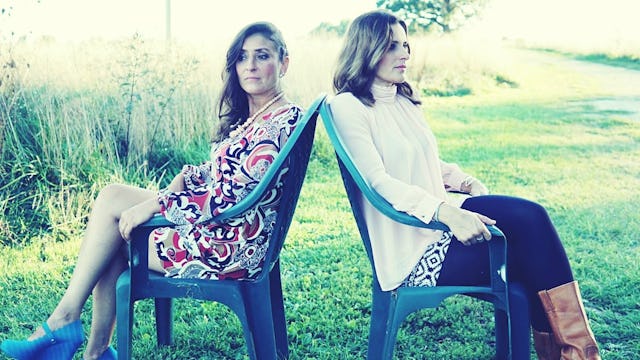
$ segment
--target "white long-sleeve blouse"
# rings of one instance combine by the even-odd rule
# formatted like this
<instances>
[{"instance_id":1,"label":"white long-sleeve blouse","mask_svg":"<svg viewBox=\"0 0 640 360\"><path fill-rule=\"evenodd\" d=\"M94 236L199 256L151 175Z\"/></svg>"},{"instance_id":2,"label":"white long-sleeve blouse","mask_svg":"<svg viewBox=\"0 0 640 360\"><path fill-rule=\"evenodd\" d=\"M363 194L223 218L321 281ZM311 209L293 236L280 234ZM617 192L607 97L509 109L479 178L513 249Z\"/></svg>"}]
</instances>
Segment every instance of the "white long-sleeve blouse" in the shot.
<instances>
[{"instance_id":1,"label":"white long-sleeve blouse","mask_svg":"<svg viewBox=\"0 0 640 360\"><path fill-rule=\"evenodd\" d=\"M386 87L373 85L372 91L375 101L374 107L366 106L350 93L339 94L329 101L334 116L336 129L353 161L368 183L397 210L413 215L425 222L430 222L438 205L444 201L460 207L461 201L448 198L446 189L459 190L462 182L467 176L457 165L440 160L435 136L426 122L421 108L398 94L395 85ZM364 200L363 210L370 237L375 269L382 290L387 291L398 287L414 268L427 248L442 238L443 232L409 226L392 221Z\"/></svg>"}]
</instances>

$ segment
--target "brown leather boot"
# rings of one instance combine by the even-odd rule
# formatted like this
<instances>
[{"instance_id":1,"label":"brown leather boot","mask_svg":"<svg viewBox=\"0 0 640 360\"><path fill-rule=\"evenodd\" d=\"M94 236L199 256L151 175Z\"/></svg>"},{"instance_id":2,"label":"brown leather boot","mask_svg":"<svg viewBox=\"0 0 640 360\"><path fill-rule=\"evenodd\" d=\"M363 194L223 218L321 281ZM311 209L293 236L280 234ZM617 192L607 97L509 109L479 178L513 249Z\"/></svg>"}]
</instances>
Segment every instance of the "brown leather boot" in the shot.
<instances>
[{"instance_id":1,"label":"brown leather boot","mask_svg":"<svg viewBox=\"0 0 640 360\"><path fill-rule=\"evenodd\" d=\"M538 292L540 298L551 326L556 342L561 348L561 359L566 360L601 360L597 344L592 331L590 328L577 282L573 281L559 286L549 290L545 290Z\"/></svg>"},{"instance_id":2,"label":"brown leather boot","mask_svg":"<svg viewBox=\"0 0 640 360\"><path fill-rule=\"evenodd\" d=\"M534 347L539 360L559 360L561 355L561 348L556 342L553 333L540 332L534 329L533 330Z\"/></svg>"}]
</instances>

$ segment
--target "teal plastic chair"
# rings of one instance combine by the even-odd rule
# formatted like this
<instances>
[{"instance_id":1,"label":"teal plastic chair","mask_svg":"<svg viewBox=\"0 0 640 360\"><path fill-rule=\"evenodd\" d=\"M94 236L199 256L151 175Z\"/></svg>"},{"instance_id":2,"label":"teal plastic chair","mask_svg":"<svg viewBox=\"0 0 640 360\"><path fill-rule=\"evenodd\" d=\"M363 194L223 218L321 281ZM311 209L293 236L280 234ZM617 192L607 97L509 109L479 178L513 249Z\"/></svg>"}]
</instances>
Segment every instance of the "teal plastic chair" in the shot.
<instances>
[{"instance_id":1,"label":"teal plastic chair","mask_svg":"<svg viewBox=\"0 0 640 360\"><path fill-rule=\"evenodd\" d=\"M265 260L264 271L253 281L187 279L169 278L148 269L148 236L156 227L174 226L159 214L135 229L129 249L130 266L118 279L116 288L117 304L117 343L118 359L131 359L134 304L139 299L155 298L155 306L157 340L159 345L172 345L172 298L192 298L218 302L226 305L237 315L242 325L249 358L271 360L279 358L287 358L289 353L280 272L279 255L290 225L304 179L313 143L319 106L324 98L324 93L312 103L278 156L257 187L243 200L211 221L221 222L244 213L252 208L281 180L280 172L288 166L288 174L284 178L281 203Z\"/></svg>"},{"instance_id":2,"label":"teal plastic chair","mask_svg":"<svg viewBox=\"0 0 640 360\"><path fill-rule=\"evenodd\" d=\"M460 294L491 302L494 306L496 346L496 359L530 359L530 330L527 299L523 289L519 284L508 284L502 279L506 277L506 240L504 235L496 226L489 226L493 239L489 242L491 271L491 284L487 286L446 286L424 287L400 287L391 291L382 291L377 279L370 241L361 205L361 195L379 211L395 221L412 226L448 231L449 229L444 223L434 222L427 224L406 213L397 211L365 181L352 161L335 128L330 106L325 98L320 107L320 115L329 138L335 150L345 190L350 202L351 208L371 265L373 275L371 320L368 347L368 359L392 359L393 352L399 326L409 314L424 308L437 308L445 298Z\"/></svg>"}]
</instances>

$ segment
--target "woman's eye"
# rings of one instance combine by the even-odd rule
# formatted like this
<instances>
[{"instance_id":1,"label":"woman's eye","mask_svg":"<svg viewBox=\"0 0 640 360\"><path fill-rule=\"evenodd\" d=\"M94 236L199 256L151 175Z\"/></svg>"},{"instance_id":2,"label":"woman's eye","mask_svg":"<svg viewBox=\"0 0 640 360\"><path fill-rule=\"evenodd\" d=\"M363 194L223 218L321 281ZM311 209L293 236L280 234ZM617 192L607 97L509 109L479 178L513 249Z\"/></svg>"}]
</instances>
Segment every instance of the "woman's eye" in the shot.
<instances>
[{"instance_id":1,"label":"woman's eye","mask_svg":"<svg viewBox=\"0 0 640 360\"><path fill-rule=\"evenodd\" d=\"M241 54L238 58L237 62L238 60L238 62L242 62L246 60L247 59L247 55L245 54Z\"/></svg>"},{"instance_id":2,"label":"woman's eye","mask_svg":"<svg viewBox=\"0 0 640 360\"><path fill-rule=\"evenodd\" d=\"M264 54L260 54L256 57L260 60L268 60L270 58L269 54L263 53Z\"/></svg>"}]
</instances>

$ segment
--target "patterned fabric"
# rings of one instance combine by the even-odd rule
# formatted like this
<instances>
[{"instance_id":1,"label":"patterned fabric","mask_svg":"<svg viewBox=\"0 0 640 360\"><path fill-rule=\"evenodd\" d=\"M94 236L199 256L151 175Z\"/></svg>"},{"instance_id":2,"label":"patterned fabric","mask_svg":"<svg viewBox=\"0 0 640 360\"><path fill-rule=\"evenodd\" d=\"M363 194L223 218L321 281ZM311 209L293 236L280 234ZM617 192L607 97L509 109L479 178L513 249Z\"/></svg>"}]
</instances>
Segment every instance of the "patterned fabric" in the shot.
<instances>
[{"instance_id":1,"label":"patterned fabric","mask_svg":"<svg viewBox=\"0 0 640 360\"><path fill-rule=\"evenodd\" d=\"M281 192L279 186L265 194L257 207L239 216L220 223L206 222L211 218L224 212L246 197L260 181L302 116L302 110L295 105L289 104L265 115L241 134L232 139L226 139L212 145L211 160L199 165L185 165L183 170L185 190L176 194L165 188L158 193L162 214L170 221L178 225L174 228L158 228L150 235L156 245L156 250L168 277L214 279L253 279L260 273L268 246L271 233L275 224ZM286 176L287 167L278 176Z\"/></svg>"},{"instance_id":2,"label":"patterned fabric","mask_svg":"<svg viewBox=\"0 0 640 360\"><path fill-rule=\"evenodd\" d=\"M410 274L404 281L401 286L412 287L429 287L436 286L437 281L451 240L451 232L443 232L442 237L439 241L429 246Z\"/></svg>"}]
</instances>

